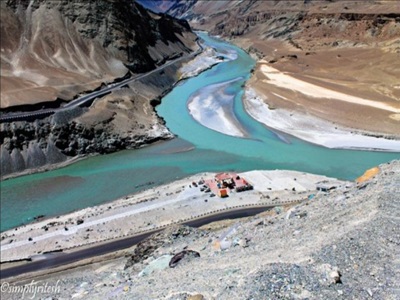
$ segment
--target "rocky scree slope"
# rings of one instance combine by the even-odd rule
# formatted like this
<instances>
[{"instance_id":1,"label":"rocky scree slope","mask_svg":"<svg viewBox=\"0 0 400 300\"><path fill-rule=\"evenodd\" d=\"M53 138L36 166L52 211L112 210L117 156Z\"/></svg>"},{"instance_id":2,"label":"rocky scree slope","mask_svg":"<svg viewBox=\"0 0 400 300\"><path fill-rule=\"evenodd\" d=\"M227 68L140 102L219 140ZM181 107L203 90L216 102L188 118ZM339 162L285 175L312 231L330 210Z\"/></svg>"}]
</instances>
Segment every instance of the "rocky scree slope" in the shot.
<instances>
[{"instance_id":1,"label":"rocky scree slope","mask_svg":"<svg viewBox=\"0 0 400 300\"><path fill-rule=\"evenodd\" d=\"M192 33L187 22L165 15L152 13L133 1L116 1L110 0L82 1L10 0L1 2L1 96L2 112L36 105L46 107L46 102L57 98L70 99L83 91L89 91L128 73L139 73L153 69L167 60L185 55L197 49L196 35ZM135 148L157 140L172 137L155 112L150 100L156 99L169 90L178 79L178 66L171 65L160 74L156 73L95 101L89 108L76 108L41 120L1 123L1 176L7 176L69 160L77 155L113 152L122 149Z\"/></svg>"},{"instance_id":2,"label":"rocky scree slope","mask_svg":"<svg viewBox=\"0 0 400 300\"><path fill-rule=\"evenodd\" d=\"M171 15L188 20L194 28L204 29L216 35L220 35L227 38L248 38L267 41L272 39L276 39L288 42L295 48L307 50L315 50L322 47L339 47L340 43L344 44L348 41L359 46L368 45L385 41L392 45L391 50L400 52L400 47L398 40L400 33L400 8L396 1L331 1L327 0L323 1L266 1L256 0L234 1L216 1L212 2L199 0L183 1L178 0L166 11Z\"/></svg>"},{"instance_id":3,"label":"rocky scree slope","mask_svg":"<svg viewBox=\"0 0 400 300\"><path fill-rule=\"evenodd\" d=\"M50 280L55 282L60 279L62 286L69 287L61 293L74 293L96 299L116 293L120 299L330 299L398 299L400 295L400 266L399 262L400 226L397 213L400 205L400 160L380 165L380 173L373 178L361 183L348 182L327 193L319 192L313 199L291 207L278 207L268 212L252 217L206 225L200 229L172 228L154 235L136 246L129 251L128 258L109 261L81 269L63 273L62 277L53 274ZM199 252L200 257L184 258L173 268L168 267L169 259L184 249Z\"/></svg>"},{"instance_id":4,"label":"rocky scree slope","mask_svg":"<svg viewBox=\"0 0 400 300\"><path fill-rule=\"evenodd\" d=\"M80 92L89 90L89 87L98 87L101 83L125 75L128 71L139 73L153 69L170 58L176 57L192 51L195 37L186 21L180 21L166 15L152 14L140 5L132 1L99 0L91 1L8 0L1 2L1 51L2 108L23 104L29 104L53 100L58 97L68 100Z\"/></svg>"}]
</instances>

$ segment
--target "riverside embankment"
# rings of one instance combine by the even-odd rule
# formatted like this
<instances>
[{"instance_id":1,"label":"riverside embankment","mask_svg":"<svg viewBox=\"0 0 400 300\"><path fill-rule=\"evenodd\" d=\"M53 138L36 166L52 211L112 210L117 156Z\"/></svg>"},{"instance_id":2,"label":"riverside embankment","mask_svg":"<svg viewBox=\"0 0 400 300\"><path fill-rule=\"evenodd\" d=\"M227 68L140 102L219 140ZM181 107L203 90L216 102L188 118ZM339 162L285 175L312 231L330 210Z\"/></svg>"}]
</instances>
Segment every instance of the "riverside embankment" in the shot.
<instances>
[{"instance_id":1,"label":"riverside embankment","mask_svg":"<svg viewBox=\"0 0 400 300\"><path fill-rule=\"evenodd\" d=\"M220 198L203 191L201 181L213 178L215 174L209 173L203 173L152 189L103 205L85 209L60 217L47 219L1 233L1 263L28 259L34 256L54 251L64 251L77 249L108 241L134 236L161 229L174 224L186 223L199 218L209 217L212 222L212 216L225 212L245 209L264 208L286 205L308 200L310 196L318 193L317 188L318 184L322 182L336 188L345 188L352 184L328 177L292 171L252 171L239 174L244 179L254 186L254 190L242 192L231 191L228 198Z\"/></svg>"}]
</instances>

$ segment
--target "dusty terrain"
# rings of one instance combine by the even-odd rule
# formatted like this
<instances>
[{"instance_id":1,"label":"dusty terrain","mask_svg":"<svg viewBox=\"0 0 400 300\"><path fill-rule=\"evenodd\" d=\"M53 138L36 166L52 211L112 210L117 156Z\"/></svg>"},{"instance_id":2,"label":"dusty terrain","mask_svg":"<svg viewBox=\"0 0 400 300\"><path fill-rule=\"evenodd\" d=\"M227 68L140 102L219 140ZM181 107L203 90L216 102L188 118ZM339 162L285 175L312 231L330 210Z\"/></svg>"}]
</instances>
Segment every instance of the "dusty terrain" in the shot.
<instances>
[{"instance_id":1,"label":"dusty terrain","mask_svg":"<svg viewBox=\"0 0 400 300\"><path fill-rule=\"evenodd\" d=\"M260 92L256 92L253 88L247 87L243 100L247 112L255 119L264 124L269 128L279 132L283 132L314 144L323 146L329 148L362 150L400 152L400 140L396 139L391 135L384 135L355 130L348 127L331 122L315 116L306 111L302 111L281 107L277 108L271 104L266 104L264 98ZM276 74L281 75L278 71Z\"/></svg>"},{"instance_id":2,"label":"dusty terrain","mask_svg":"<svg viewBox=\"0 0 400 300\"><path fill-rule=\"evenodd\" d=\"M154 106L160 103L161 96L166 93L180 80L196 75L222 61L218 54L212 48L205 48L204 52L193 58L186 58L175 64L169 66L160 72L155 72L143 79L136 81L97 100L88 108L78 108L65 112L59 112L48 118L31 122L25 121L1 124L1 177L5 178L49 169L75 161L88 155L111 153L119 150L137 148L161 140L173 138L173 134L164 126L164 121L159 118L154 110Z\"/></svg>"},{"instance_id":3,"label":"dusty terrain","mask_svg":"<svg viewBox=\"0 0 400 300\"><path fill-rule=\"evenodd\" d=\"M400 295L399 260L399 225L397 213L400 199L400 161L393 162L379 166L378 174L359 183L342 187L327 193L320 193L311 200L289 207L278 207L271 211L253 217L228 221L207 225L199 229L173 227L152 237L129 250L119 254L118 258L104 260L100 262L54 274L35 277L37 284L61 285L61 290L52 296L61 299L104 299L105 295L122 299L319 299L398 299ZM184 249L190 249L199 253L200 257L186 256L173 268L168 266L171 257ZM15 295L3 293L2 298L20 299ZM31 283L30 278L18 284Z\"/></svg>"},{"instance_id":4,"label":"dusty terrain","mask_svg":"<svg viewBox=\"0 0 400 300\"><path fill-rule=\"evenodd\" d=\"M330 122L327 126L321 127L318 134L338 128L346 132L398 140L400 124L400 91L399 78L400 32L399 19L400 7L396 1L345 1L176 1L167 12L187 19L193 27L208 30L212 34L221 36L249 51L259 61L247 86L250 91L257 93L255 99L267 104L270 109L283 109L285 115L294 115L303 120L301 129L315 128L316 118ZM125 71L140 72L161 64L167 59L188 53L195 46L194 37L185 21L175 21L164 15L159 15L145 11L135 3L131 3L130 14L126 15L126 2L104 1L94 5L61 2L15 1L2 2L1 18L2 106L7 107L16 99L26 104L50 100L56 97L67 99L88 88L98 87L100 83L122 75ZM94 153L107 153L140 146L160 139L171 138L150 104L157 105L161 96L182 76L177 66L125 90L116 92L95 103L90 110L79 110L50 119L1 125L2 175L8 176L50 167L70 159ZM135 22L129 20L127 29L118 20L138 18L138 13L142 14L140 21L146 23L146 30L138 30ZM381 143L357 147L361 148L394 150L399 147L382 147ZM357 140L338 146L354 148ZM63 47L59 49L51 41L55 38ZM154 1L166 10L165 1ZM111 4L113 14L105 16ZM8 97L15 92L19 93L17 98ZM362 101L343 101L343 97L347 99L357 99ZM92 18L91 11L102 18ZM123 36L129 26L131 34ZM366 101L377 105L362 105ZM381 109L381 105L392 109Z\"/></svg>"},{"instance_id":5,"label":"dusty terrain","mask_svg":"<svg viewBox=\"0 0 400 300\"><path fill-rule=\"evenodd\" d=\"M398 138L400 125L400 87L398 79L400 75L400 7L398 1L232 1L217 1L212 3L201 1L177 1L167 12L189 20L192 27L207 30L212 34L219 35L247 50L260 60L248 85L271 107L312 115L346 127L350 130L366 133ZM371 100L392 106L395 111L388 111L352 102L339 101L334 97L319 96L319 89L312 95L304 92L309 84L329 90L332 94L339 93L367 100ZM304 87L295 89L284 79L272 82L267 73L260 71L264 65L304 82Z\"/></svg>"},{"instance_id":6,"label":"dusty terrain","mask_svg":"<svg viewBox=\"0 0 400 300\"><path fill-rule=\"evenodd\" d=\"M302 201L310 195L316 193L317 183L325 181L333 186L345 186L346 182L339 181L332 178L292 171L275 171L257 171L242 173L241 176L254 185L254 190L239 193L233 192L225 200L201 191L201 185L194 187L191 182L198 182L202 179L211 179L215 175L209 173L201 174L162 186L109 203L100 206L89 208L66 215L48 219L1 233L1 262L25 259L35 255L58 250L66 250L118 238L134 235L141 232L180 222L222 210L242 207L243 205L266 206L274 206L291 201Z\"/></svg>"},{"instance_id":7,"label":"dusty terrain","mask_svg":"<svg viewBox=\"0 0 400 300\"><path fill-rule=\"evenodd\" d=\"M68 101L80 92L92 90L105 82L109 82L130 72L137 73L153 69L168 59L189 53L194 46L196 38L185 21L178 21L168 16L161 16L150 13L141 6L132 1L112 1L104 0L93 3L78 1L28 1L22 0L14 1L9 0L1 2L1 109L14 106L48 102L61 98Z\"/></svg>"},{"instance_id":8,"label":"dusty terrain","mask_svg":"<svg viewBox=\"0 0 400 300\"><path fill-rule=\"evenodd\" d=\"M400 98L398 93L399 89L397 79L400 75L398 67L392 62L398 60L399 54L385 54L380 50L334 50L329 52L307 55L293 52L281 60L272 58L268 61L260 60L252 78L247 85L256 90L266 103L274 108L282 108L294 112L307 113L325 120L345 126L355 131L361 131L380 134L386 136L398 137L400 125ZM278 73L282 76L273 76ZM296 58L289 57L294 54Z\"/></svg>"},{"instance_id":9,"label":"dusty terrain","mask_svg":"<svg viewBox=\"0 0 400 300\"><path fill-rule=\"evenodd\" d=\"M133 149L160 140L172 138L172 134L165 128L164 123L155 113L154 108L163 94L169 91L181 77L184 71L188 77L209 67L206 60L202 66L194 62L195 70L184 58L198 49L197 38L186 22L168 16L151 13L134 2L101 0L93 4L79 1L18 1L1 1L1 103L2 113L8 113L12 111L39 110L47 106L68 101L85 91L90 91L129 72L133 75L154 69L167 61L182 57L180 62L133 83L98 100L88 108L77 108L42 119L1 124L1 178L53 168L58 165L89 155L109 153L124 149ZM179 71L183 62L187 70ZM210 62L214 59L209 51Z\"/></svg>"}]
</instances>

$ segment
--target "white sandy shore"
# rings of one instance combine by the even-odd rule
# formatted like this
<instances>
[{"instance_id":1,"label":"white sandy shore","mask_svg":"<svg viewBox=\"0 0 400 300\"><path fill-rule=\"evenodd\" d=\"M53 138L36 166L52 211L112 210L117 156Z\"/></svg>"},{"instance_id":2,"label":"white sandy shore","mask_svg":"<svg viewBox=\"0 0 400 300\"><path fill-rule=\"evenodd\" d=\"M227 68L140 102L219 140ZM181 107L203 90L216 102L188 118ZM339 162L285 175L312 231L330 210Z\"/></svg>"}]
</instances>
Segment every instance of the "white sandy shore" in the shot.
<instances>
[{"instance_id":1,"label":"white sandy shore","mask_svg":"<svg viewBox=\"0 0 400 300\"><path fill-rule=\"evenodd\" d=\"M233 109L234 95L228 95L224 93L224 89L233 81L229 81L224 83L208 86L193 95L188 102L188 108L190 113L195 120L204 126L227 135L243 137L247 134L235 117L233 113ZM183 66L180 70L182 79L195 76L205 70L222 61L219 57L224 57L225 60L233 60L237 59L237 53L233 51L225 53L217 53L213 48L208 48L193 60Z\"/></svg>"},{"instance_id":2,"label":"white sandy shore","mask_svg":"<svg viewBox=\"0 0 400 300\"><path fill-rule=\"evenodd\" d=\"M247 87L243 99L245 108L252 117L272 129L291 135L308 142L329 148L386 151L400 151L400 140L387 139L356 133L352 133L350 129L307 114L281 109L270 110L261 95L251 88ZM232 110L232 97L223 93L225 83L208 87L200 93L195 94L188 103L189 110L194 119L204 126L227 135L242 137L246 136L246 132L234 116ZM299 80L267 65L262 65L261 69L268 78L266 82L280 87L294 90L308 96L343 101L393 112L393 116L399 116L400 108L385 103L360 98L331 90ZM274 94L279 97L284 98L282 95Z\"/></svg>"},{"instance_id":3,"label":"white sandy shore","mask_svg":"<svg viewBox=\"0 0 400 300\"><path fill-rule=\"evenodd\" d=\"M210 197L209 193L201 192L199 187L190 186L194 180L198 182L201 178L210 179L215 175L211 173L203 173L155 188L102 205L82 210L66 215L37 222L1 233L1 262L24 259L50 251L63 250L116 238L137 233L144 230L153 229L159 226L167 225L180 220L196 217L204 214L248 204L253 205L280 205L283 201L307 199L308 195L316 193L316 184L321 181L328 180L334 185L343 185L343 182L328 177L293 171L254 171L239 174L254 186L254 190L240 193L232 192L228 198ZM78 220L82 220L84 223L78 224Z\"/></svg>"},{"instance_id":4,"label":"white sandy shore","mask_svg":"<svg viewBox=\"0 0 400 300\"><path fill-rule=\"evenodd\" d=\"M205 87L199 91L188 100L188 108L190 113L195 120L204 126L211 129L227 135L242 137L246 136L246 132L236 118L233 111L234 101L235 95L227 95L224 91L227 86L238 79L237 79Z\"/></svg>"},{"instance_id":5,"label":"white sandy shore","mask_svg":"<svg viewBox=\"0 0 400 300\"><path fill-rule=\"evenodd\" d=\"M280 109L271 110L261 97L253 88L246 88L244 99L245 108L251 116L260 122L271 128L291 135L306 141L329 148L363 149L385 151L400 151L400 141L374 137L360 134L350 133L351 129L341 127L316 117L296 112Z\"/></svg>"},{"instance_id":6,"label":"white sandy shore","mask_svg":"<svg viewBox=\"0 0 400 300\"><path fill-rule=\"evenodd\" d=\"M179 69L180 74L180 79L188 78L196 76L207 69L221 62L222 55L218 53L213 49L208 47L204 51L189 62L185 64Z\"/></svg>"}]
</instances>

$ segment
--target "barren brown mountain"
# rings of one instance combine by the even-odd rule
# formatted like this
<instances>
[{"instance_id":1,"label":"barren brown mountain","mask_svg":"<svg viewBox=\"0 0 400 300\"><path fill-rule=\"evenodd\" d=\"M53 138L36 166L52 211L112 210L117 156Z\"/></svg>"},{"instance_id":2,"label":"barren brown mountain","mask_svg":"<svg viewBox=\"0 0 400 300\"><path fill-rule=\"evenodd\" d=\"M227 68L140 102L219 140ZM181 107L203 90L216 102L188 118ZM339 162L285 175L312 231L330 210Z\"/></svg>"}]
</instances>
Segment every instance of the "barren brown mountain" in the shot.
<instances>
[{"instance_id":1,"label":"barren brown mountain","mask_svg":"<svg viewBox=\"0 0 400 300\"><path fill-rule=\"evenodd\" d=\"M15 105L35 103L54 100L58 97L68 100L80 92L96 88L103 82L112 81L117 77L123 77L128 71L139 72L155 68L155 66L176 55L190 52L195 38L184 21L178 22L167 16L162 17L152 14L133 1L116 1L112 0L94 1L78 1L8 0L1 3L1 108Z\"/></svg>"},{"instance_id":2,"label":"barren brown mountain","mask_svg":"<svg viewBox=\"0 0 400 300\"><path fill-rule=\"evenodd\" d=\"M178 1L169 9L168 13L189 20L193 28L201 29L228 39L254 54L260 60L249 85L257 91L271 107L291 109L312 114L336 123L359 130L394 136L399 136L400 126L400 2L395 0L391 1L313 1L260 1L256 0L232 1L197 1ZM304 87L298 89L274 82L260 69L264 64L305 83ZM372 106L362 105L353 101L337 101L318 95L320 87L351 96L372 101ZM390 110L377 109L373 103L383 103L394 108ZM306 90L310 83L315 89L313 95Z\"/></svg>"},{"instance_id":3,"label":"barren brown mountain","mask_svg":"<svg viewBox=\"0 0 400 300\"><path fill-rule=\"evenodd\" d=\"M191 30L187 22L165 15L152 13L133 1L127 0L66 1L58 0L1 0L1 113L7 114L13 111L39 110L43 107L58 106L73 99L86 91L90 91L129 73L133 75L154 69L169 60L187 57L197 49L196 36ZM2 123L0 139L1 175L6 176L23 172L33 172L41 168L48 168L57 163L68 162L73 158L99 153L108 153L128 148L134 148L158 140L172 137L155 112L151 102L170 89L178 79L178 63L165 68L162 75L157 73L130 84L130 88L122 88L98 100L89 108L78 108L58 113L46 118Z\"/></svg>"}]
</instances>

